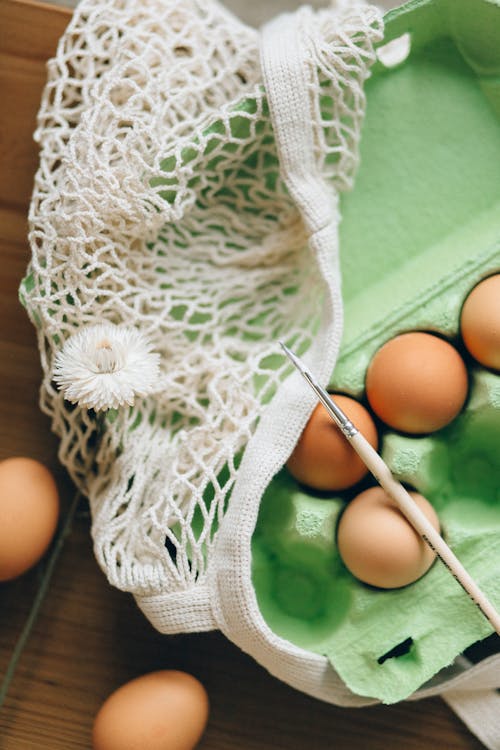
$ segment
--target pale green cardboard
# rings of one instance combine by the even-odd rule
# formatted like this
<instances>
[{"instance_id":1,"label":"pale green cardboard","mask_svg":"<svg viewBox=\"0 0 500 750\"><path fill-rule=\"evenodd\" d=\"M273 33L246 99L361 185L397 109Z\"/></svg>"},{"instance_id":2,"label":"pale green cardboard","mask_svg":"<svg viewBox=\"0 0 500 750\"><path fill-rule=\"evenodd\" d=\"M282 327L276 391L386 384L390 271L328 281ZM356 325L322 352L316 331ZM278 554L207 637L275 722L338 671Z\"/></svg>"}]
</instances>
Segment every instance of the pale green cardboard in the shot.
<instances>
[{"instance_id":1,"label":"pale green cardboard","mask_svg":"<svg viewBox=\"0 0 500 750\"><path fill-rule=\"evenodd\" d=\"M362 133L361 164L353 192L342 197L341 256L345 310L345 331L339 360L332 381L337 389L363 399L364 378L371 356L384 341L403 330L432 330L444 335L465 354L472 382L465 411L449 426L435 435L414 438L383 431L382 452L395 474L427 496L438 511L446 540L499 609L500 603L500 376L477 367L463 350L458 333L460 309L467 292L485 275L500 271L500 2L489 0L415 0L387 15L384 43L409 31L412 40L409 58L390 70L378 63L366 85L367 113ZM318 496L298 486L285 470L276 477L264 497L253 541L253 580L263 616L276 633L309 650L325 654L353 692L392 703L410 695L470 645L493 630L439 560L419 582L398 590L382 591L358 583L343 566L335 545L335 526L346 501L361 488L340 496ZM406 654L387 656L400 643L406 643Z\"/></svg>"}]
</instances>

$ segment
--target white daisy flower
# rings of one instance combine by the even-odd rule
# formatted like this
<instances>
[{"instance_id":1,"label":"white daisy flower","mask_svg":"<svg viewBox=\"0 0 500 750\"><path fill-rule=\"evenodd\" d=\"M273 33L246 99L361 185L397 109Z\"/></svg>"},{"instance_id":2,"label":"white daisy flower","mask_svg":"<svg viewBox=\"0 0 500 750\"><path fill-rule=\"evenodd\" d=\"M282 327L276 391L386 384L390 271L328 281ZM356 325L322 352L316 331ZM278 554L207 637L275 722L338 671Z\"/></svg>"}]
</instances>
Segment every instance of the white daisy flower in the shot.
<instances>
[{"instance_id":1,"label":"white daisy flower","mask_svg":"<svg viewBox=\"0 0 500 750\"><path fill-rule=\"evenodd\" d=\"M83 328L67 339L61 351L56 355L54 369L54 379L66 399L81 406L97 411L117 408L124 405L133 405L136 396L143 397L150 394L159 375L159 354L152 352L150 342L136 328L104 323Z\"/></svg>"}]
</instances>

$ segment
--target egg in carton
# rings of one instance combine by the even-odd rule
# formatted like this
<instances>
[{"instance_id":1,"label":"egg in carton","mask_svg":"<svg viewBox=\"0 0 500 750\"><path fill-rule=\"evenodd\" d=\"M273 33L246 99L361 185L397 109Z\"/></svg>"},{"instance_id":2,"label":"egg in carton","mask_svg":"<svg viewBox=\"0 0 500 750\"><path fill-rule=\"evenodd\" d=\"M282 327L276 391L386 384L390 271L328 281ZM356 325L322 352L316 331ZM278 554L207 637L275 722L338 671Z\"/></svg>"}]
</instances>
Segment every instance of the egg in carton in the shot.
<instances>
[{"instance_id":1,"label":"egg in carton","mask_svg":"<svg viewBox=\"0 0 500 750\"><path fill-rule=\"evenodd\" d=\"M353 192L343 197L340 237L345 323L340 355L331 382L331 390L353 397L370 409L366 394L366 375L374 356L386 342L405 332L425 332L451 343L467 365L468 387L465 402L457 415L441 429L415 435L390 427L372 413L378 428L380 452L398 479L427 498L437 513L444 538L496 606L500 607L500 376L498 370L481 365L466 349L460 330L460 315L467 296L483 279L500 273L500 54L500 4L476 0L419 0L388 13L382 58L366 85L367 113L362 133L361 165ZM358 581L344 564L337 545L338 522L352 498L376 483L368 475L348 490L328 492L309 489L284 469L273 481L264 496L252 544L254 584L261 612L272 630L303 648L325 655L353 692L391 703L405 698L447 669L466 648L491 634L491 627L439 560L410 585L384 589ZM393 39L397 56L383 57Z\"/></svg>"}]
</instances>

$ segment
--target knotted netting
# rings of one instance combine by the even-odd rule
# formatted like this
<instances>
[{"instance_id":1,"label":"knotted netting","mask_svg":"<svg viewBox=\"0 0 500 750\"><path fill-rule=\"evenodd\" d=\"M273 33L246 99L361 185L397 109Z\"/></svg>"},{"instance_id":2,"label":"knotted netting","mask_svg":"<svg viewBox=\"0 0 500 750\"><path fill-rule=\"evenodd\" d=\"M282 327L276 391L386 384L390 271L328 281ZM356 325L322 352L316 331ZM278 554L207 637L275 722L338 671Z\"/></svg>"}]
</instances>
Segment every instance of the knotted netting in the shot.
<instances>
[{"instance_id":1,"label":"knotted netting","mask_svg":"<svg viewBox=\"0 0 500 750\"><path fill-rule=\"evenodd\" d=\"M258 32L243 25L214 0L83 0L60 42L56 57L50 62L36 136L42 149L30 213L31 262L20 295L37 330L43 370L41 403L60 439L60 459L90 501L96 557L113 585L142 597L161 592L195 592L205 581L217 532L223 522L241 459L260 419L290 371L276 344L280 338L298 353L307 352L321 324L326 286L308 242L310 230L284 180L260 65ZM373 46L382 36L380 13L369 6L347 4L315 14L309 9L300 10L300 42L309 49L305 65L315 173L330 186L333 206L338 191L350 188L357 163L359 138L365 103L363 85L375 56ZM66 400L54 381L54 359L66 340L87 326L106 322L139 330L160 356L160 374L149 397L137 398L132 406L100 413Z\"/></svg>"}]
</instances>

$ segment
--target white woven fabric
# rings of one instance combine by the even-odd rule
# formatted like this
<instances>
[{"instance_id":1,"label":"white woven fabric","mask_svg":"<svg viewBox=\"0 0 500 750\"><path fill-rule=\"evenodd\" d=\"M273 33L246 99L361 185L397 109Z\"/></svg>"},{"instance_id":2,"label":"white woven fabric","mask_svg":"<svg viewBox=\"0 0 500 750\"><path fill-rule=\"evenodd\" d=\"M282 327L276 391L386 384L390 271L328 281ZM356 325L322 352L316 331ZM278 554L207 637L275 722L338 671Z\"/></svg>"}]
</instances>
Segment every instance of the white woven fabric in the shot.
<instances>
[{"instance_id":1,"label":"white woven fabric","mask_svg":"<svg viewBox=\"0 0 500 750\"><path fill-rule=\"evenodd\" d=\"M363 84L375 55L372 44L382 37L380 12L364 5L312 13L306 9L295 16L296 74L301 76L300 89L283 82L294 101L271 102L297 114L294 126L282 111L270 115L259 62L259 34L241 24L215 2L159 0L102 2L83 0L51 61L37 129L42 154L30 211L32 263L21 293L38 332L43 367L42 408L51 415L55 432L61 437L60 459L90 499L96 557L113 585L133 593L150 619L161 618L163 631L215 626L206 590L218 530L222 527L242 454L290 369L277 344L281 338L299 352L308 350L325 382L332 371L340 339L342 318L337 261L337 191L352 185L364 106ZM54 360L66 340L86 326L104 323L138 329L160 357L161 374L151 396L102 416L89 409L89 393L79 406L68 402L54 382ZM296 438L312 404L310 398L291 427ZM251 503L257 510L261 496L257 493Z\"/></svg>"},{"instance_id":2,"label":"white woven fabric","mask_svg":"<svg viewBox=\"0 0 500 750\"><path fill-rule=\"evenodd\" d=\"M338 262L338 192L353 185L364 106L363 84L375 59L374 44L382 38L382 17L375 7L342 2L317 14L306 8L266 26L261 37L211 0L82 0L51 64L36 133L42 152L30 213L31 264L20 294L37 329L44 375L40 401L60 439L60 459L90 500L95 555L112 584L133 594L144 613L162 633L198 631L217 627L279 678L316 697L342 705L361 705L371 702L350 693L325 658L300 649L272 633L259 613L251 579L251 540L263 491L288 457L315 402L278 350L279 338L303 355L325 385L333 371L343 327ZM67 339L86 325L114 323L141 331L160 358L160 376L150 395L127 407L101 414L66 401L53 380L55 359ZM455 683L443 681L420 695L436 694ZM477 689L472 681L458 689Z\"/></svg>"},{"instance_id":3,"label":"white woven fabric","mask_svg":"<svg viewBox=\"0 0 500 750\"><path fill-rule=\"evenodd\" d=\"M490 750L500 750L500 696L497 691L482 690L463 692L454 692L448 691L444 694L444 698L447 703L462 720L473 734Z\"/></svg>"}]
</instances>

